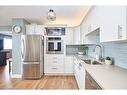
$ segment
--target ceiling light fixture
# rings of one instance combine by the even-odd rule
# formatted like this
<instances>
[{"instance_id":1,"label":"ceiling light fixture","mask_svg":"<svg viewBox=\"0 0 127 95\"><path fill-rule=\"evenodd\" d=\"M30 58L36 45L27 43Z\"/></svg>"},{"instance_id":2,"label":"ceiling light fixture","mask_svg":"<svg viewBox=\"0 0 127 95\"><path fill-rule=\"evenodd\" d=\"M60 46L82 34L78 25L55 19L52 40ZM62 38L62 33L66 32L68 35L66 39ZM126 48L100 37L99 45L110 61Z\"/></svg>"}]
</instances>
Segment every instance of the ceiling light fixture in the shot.
<instances>
[{"instance_id":1,"label":"ceiling light fixture","mask_svg":"<svg viewBox=\"0 0 127 95\"><path fill-rule=\"evenodd\" d=\"M47 14L47 19L51 21L57 20L56 19L56 12L55 14L54 10L50 9L48 13Z\"/></svg>"}]
</instances>

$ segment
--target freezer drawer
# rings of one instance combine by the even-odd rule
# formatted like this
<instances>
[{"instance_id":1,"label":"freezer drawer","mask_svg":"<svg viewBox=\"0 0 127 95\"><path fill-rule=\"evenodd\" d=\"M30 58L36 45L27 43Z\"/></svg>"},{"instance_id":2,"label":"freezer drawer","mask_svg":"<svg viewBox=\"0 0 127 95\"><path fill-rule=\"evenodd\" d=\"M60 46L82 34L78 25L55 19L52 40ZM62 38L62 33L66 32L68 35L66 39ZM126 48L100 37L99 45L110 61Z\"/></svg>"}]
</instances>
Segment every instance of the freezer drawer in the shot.
<instances>
[{"instance_id":1,"label":"freezer drawer","mask_svg":"<svg viewBox=\"0 0 127 95\"><path fill-rule=\"evenodd\" d=\"M23 79L37 79L41 78L40 69L40 64L23 64L23 77L22 75Z\"/></svg>"}]
</instances>

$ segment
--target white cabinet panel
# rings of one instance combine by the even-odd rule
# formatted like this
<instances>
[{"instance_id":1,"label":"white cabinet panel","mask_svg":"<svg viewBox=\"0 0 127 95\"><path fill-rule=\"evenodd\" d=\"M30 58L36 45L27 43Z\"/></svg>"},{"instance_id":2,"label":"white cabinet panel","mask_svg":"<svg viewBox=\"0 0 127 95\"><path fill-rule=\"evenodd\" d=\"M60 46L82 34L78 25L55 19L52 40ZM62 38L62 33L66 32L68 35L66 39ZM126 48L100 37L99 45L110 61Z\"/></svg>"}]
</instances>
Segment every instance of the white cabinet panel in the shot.
<instances>
[{"instance_id":1,"label":"white cabinet panel","mask_svg":"<svg viewBox=\"0 0 127 95\"><path fill-rule=\"evenodd\" d=\"M55 73L55 74L60 73L64 73L63 70L64 72L63 64L62 66L58 65L46 65L45 68L45 72L44 70L45 74L48 73L52 74Z\"/></svg>"},{"instance_id":2,"label":"white cabinet panel","mask_svg":"<svg viewBox=\"0 0 127 95\"><path fill-rule=\"evenodd\" d=\"M44 35L45 30L43 25L36 25L35 28L36 26L35 31L35 33L41 35L45 36Z\"/></svg>"},{"instance_id":3,"label":"white cabinet panel","mask_svg":"<svg viewBox=\"0 0 127 95\"><path fill-rule=\"evenodd\" d=\"M66 30L66 37L65 41L66 39L66 44L68 45L73 44L73 35L74 29L70 27L67 27Z\"/></svg>"},{"instance_id":4,"label":"white cabinet panel","mask_svg":"<svg viewBox=\"0 0 127 95\"><path fill-rule=\"evenodd\" d=\"M64 66L66 67L64 67L65 69L65 73L69 74L73 74L73 56L66 56L65 59L64 63L65 61Z\"/></svg>"},{"instance_id":5,"label":"white cabinet panel","mask_svg":"<svg viewBox=\"0 0 127 95\"><path fill-rule=\"evenodd\" d=\"M93 42L92 37L93 36L91 32L98 28L100 28L100 38L99 36L100 41L99 42L117 41L126 40L127 40L127 33L126 29L127 17L127 10L126 6L96 6L92 7L90 11L82 23L80 27L81 27L81 37L80 35L82 44L88 43L89 45L89 42ZM90 36L90 37L88 36L89 34ZM84 34L85 32L85 36Z\"/></svg>"},{"instance_id":6,"label":"white cabinet panel","mask_svg":"<svg viewBox=\"0 0 127 95\"><path fill-rule=\"evenodd\" d=\"M87 30L87 22L85 21L81 24L80 29L80 43L83 44L85 43L85 34Z\"/></svg>"},{"instance_id":7,"label":"white cabinet panel","mask_svg":"<svg viewBox=\"0 0 127 95\"><path fill-rule=\"evenodd\" d=\"M81 67L80 65L78 69L79 69L78 73L79 72L78 76L79 78L79 89L85 89L85 76L86 74L85 69L82 65L81 63Z\"/></svg>"},{"instance_id":8,"label":"white cabinet panel","mask_svg":"<svg viewBox=\"0 0 127 95\"><path fill-rule=\"evenodd\" d=\"M51 75L58 74L73 75L73 57L71 56L66 56L62 55L52 54L53 55L49 54L51 55L45 55L44 62L44 73L47 74L53 74Z\"/></svg>"},{"instance_id":9,"label":"white cabinet panel","mask_svg":"<svg viewBox=\"0 0 127 95\"><path fill-rule=\"evenodd\" d=\"M79 89L85 89L85 78L86 74L85 69L82 64L85 64L83 63L82 62L81 60L76 58L75 56L74 58L74 74L78 85Z\"/></svg>"},{"instance_id":10,"label":"white cabinet panel","mask_svg":"<svg viewBox=\"0 0 127 95\"><path fill-rule=\"evenodd\" d=\"M26 34L34 34L35 32L35 26L33 25L26 25Z\"/></svg>"},{"instance_id":11,"label":"white cabinet panel","mask_svg":"<svg viewBox=\"0 0 127 95\"><path fill-rule=\"evenodd\" d=\"M45 30L43 25L26 25L26 34L33 34L45 36L44 35Z\"/></svg>"},{"instance_id":12,"label":"white cabinet panel","mask_svg":"<svg viewBox=\"0 0 127 95\"><path fill-rule=\"evenodd\" d=\"M76 26L78 27L74 27L74 29L73 40L74 44L81 44L80 37L80 26Z\"/></svg>"},{"instance_id":13,"label":"white cabinet panel","mask_svg":"<svg viewBox=\"0 0 127 95\"><path fill-rule=\"evenodd\" d=\"M126 40L126 7L124 6L109 6L105 7L101 7L102 9L102 15L99 15L103 17L101 20L102 21L100 38L101 42L113 41Z\"/></svg>"},{"instance_id":14,"label":"white cabinet panel","mask_svg":"<svg viewBox=\"0 0 127 95\"><path fill-rule=\"evenodd\" d=\"M53 74L56 73L54 74L60 73L64 73L64 56L63 55L59 55L52 54L48 55L45 55L44 60L44 73L46 74L50 74L48 73Z\"/></svg>"}]
</instances>

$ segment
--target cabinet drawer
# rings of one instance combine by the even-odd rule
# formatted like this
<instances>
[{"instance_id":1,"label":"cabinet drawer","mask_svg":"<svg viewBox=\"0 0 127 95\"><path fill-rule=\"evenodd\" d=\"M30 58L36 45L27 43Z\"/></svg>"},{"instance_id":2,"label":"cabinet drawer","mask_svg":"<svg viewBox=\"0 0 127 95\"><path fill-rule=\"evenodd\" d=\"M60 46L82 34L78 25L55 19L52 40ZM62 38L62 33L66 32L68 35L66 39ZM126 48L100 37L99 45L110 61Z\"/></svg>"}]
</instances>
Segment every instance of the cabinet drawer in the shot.
<instances>
[{"instance_id":1,"label":"cabinet drawer","mask_svg":"<svg viewBox=\"0 0 127 95\"><path fill-rule=\"evenodd\" d=\"M51 58L45 58L45 64L48 65L52 65L52 64L56 65L60 65L64 63L64 59L62 58L53 57Z\"/></svg>"},{"instance_id":2,"label":"cabinet drawer","mask_svg":"<svg viewBox=\"0 0 127 95\"><path fill-rule=\"evenodd\" d=\"M46 73L64 73L64 56L58 55L52 54L54 55L46 55L45 58L44 71Z\"/></svg>"},{"instance_id":3,"label":"cabinet drawer","mask_svg":"<svg viewBox=\"0 0 127 95\"><path fill-rule=\"evenodd\" d=\"M54 66L50 66L50 65L45 68L45 73L63 73L64 71L64 70L63 66L57 66L59 65Z\"/></svg>"},{"instance_id":4,"label":"cabinet drawer","mask_svg":"<svg viewBox=\"0 0 127 95\"><path fill-rule=\"evenodd\" d=\"M63 61L55 60L45 60L45 66L51 65L49 66L56 65L63 65Z\"/></svg>"}]
</instances>

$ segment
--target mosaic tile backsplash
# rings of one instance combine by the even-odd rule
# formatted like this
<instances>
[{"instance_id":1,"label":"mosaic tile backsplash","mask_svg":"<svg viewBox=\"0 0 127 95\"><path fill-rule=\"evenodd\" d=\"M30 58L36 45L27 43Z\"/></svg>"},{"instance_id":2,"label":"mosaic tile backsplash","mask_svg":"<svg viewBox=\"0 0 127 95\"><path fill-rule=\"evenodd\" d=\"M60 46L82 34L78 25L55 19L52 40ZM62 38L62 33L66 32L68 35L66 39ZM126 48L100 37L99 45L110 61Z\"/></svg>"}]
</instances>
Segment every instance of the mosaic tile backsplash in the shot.
<instances>
[{"instance_id":1,"label":"mosaic tile backsplash","mask_svg":"<svg viewBox=\"0 0 127 95\"><path fill-rule=\"evenodd\" d=\"M120 43L116 42L109 42L107 43L103 43L99 44L103 47L103 56L104 58L108 56L112 58L113 60L113 64L114 64L123 68L127 69L127 42L118 42ZM95 55L95 52L93 52L93 47L94 49L95 45L88 45L89 49L88 54L90 56L95 57L96 53Z\"/></svg>"},{"instance_id":2,"label":"mosaic tile backsplash","mask_svg":"<svg viewBox=\"0 0 127 95\"><path fill-rule=\"evenodd\" d=\"M66 53L67 55L78 54L79 51L81 51L81 48L84 47L86 48L88 46L82 45L66 45ZM86 50L83 52L87 54L88 52L88 50Z\"/></svg>"}]
</instances>

